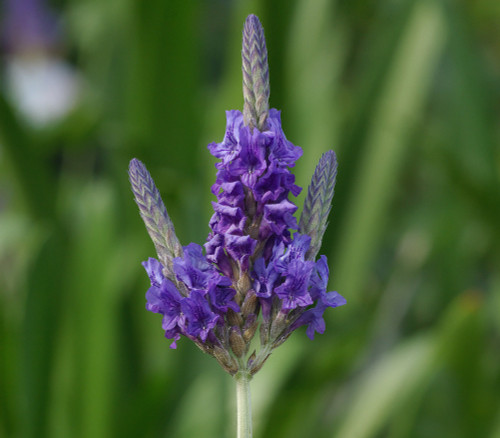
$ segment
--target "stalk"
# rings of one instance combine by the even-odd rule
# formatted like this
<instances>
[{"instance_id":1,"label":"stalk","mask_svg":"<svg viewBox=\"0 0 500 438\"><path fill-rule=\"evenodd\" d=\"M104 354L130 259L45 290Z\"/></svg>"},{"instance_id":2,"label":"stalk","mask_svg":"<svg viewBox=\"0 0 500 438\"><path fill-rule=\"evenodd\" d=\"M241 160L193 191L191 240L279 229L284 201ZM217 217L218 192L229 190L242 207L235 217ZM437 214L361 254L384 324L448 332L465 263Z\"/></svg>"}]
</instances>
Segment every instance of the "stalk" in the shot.
<instances>
[{"instance_id":1,"label":"stalk","mask_svg":"<svg viewBox=\"0 0 500 438\"><path fill-rule=\"evenodd\" d=\"M236 383L237 415L237 438L252 438L252 424L251 405L250 384L251 377L247 371L240 371L234 375Z\"/></svg>"}]
</instances>

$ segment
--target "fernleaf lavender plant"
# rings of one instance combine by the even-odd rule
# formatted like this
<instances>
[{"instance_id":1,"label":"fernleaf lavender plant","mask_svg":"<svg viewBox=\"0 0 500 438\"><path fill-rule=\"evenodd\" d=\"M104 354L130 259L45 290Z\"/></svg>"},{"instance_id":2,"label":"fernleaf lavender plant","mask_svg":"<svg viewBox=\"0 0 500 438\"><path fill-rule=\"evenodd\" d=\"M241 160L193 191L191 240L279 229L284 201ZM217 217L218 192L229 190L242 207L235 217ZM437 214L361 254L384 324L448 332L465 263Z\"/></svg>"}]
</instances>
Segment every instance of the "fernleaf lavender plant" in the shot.
<instances>
[{"instance_id":1,"label":"fernleaf lavender plant","mask_svg":"<svg viewBox=\"0 0 500 438\"><path fill-rule=\"evenodd\" d=\"M301 193L290 170L303 151L287 140L281 126L280 112L269 108L269 76L266 45L262 26L256 16L250 15L244 25L242 57L244 107L242 112L235 110L228 111L226 131L222 142L208 145L209 152L218 159L216 180L211 190L217 199L213 204L214 213L209 224L211 230L203 247L193 242L183 248L176 237L174 227L152 178L143 164L136 158L130 162L129 173L132 189L142 217L156 248L158 259L151 258L143 263L152 284L146 294L146 310L163 315L162 328L174 349L181 337L189 338L203 351L214 357L226 372L236 379L238 412L238 438L251 437L251 423L249 381L260 369L273 350L284 342L298 327L307 326L306 333L309 338L325 331L324 312L327 307L337 307L345 304L345 299L336 292L327 292L329 272L326 256L316 259L326 227L334 190L337 165L334 151L328 151L321 158L314 172L299 223L294 216L298 208L288 197ZM258 332L260 340L258 347L252 349L252 342Z\"/></svg>"}]
</instances>

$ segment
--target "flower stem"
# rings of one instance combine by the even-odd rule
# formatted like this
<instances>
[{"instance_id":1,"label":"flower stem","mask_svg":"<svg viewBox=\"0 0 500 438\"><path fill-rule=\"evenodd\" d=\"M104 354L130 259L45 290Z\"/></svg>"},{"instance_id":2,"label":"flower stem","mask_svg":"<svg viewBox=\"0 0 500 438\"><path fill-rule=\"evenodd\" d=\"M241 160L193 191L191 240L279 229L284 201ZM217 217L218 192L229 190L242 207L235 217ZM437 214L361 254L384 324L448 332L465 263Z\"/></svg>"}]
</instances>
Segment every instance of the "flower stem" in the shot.
<instances>
[{"instance_id":1,"label":"flower stem","mask_svg":"<svg viewBox=\"0 0 500 438\"><path fill-rule=\"evenodd\" d=\"M251 405L250 384L251 377L247 371L240 371L234 375L236 383L237 413L237 438L252 438L252 426Z\"/></svg>"}]
</instances>

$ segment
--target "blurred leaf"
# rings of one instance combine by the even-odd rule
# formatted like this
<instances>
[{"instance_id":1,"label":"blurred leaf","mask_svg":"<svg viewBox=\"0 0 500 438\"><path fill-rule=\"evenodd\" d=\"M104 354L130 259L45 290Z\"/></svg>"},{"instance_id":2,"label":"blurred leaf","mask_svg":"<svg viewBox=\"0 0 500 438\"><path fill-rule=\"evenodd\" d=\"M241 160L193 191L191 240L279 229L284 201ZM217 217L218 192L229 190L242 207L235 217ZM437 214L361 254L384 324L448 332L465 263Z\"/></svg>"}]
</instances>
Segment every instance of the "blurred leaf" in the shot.
<instances>
[{"instance_id":1,"label":"blurred leaf","mask_svg":"<svg viewBox=\"0 0 500 438\"><path fill-rule=\"evenodd\" d=\"M500 438L500 412L498 416L499 419L495 426L491 435L491 438Z\"/></svg>"},{"instance_id":2,"label":"blurred leaf","mask_svg":"<svg viewBox=\"0 0 500 438\"><path fill-rule=\"evenodd\" d=\"M225 389L233 389L234 383L231 378L218 370L214 368L213 372L206 372L196 377L185 391L182 400L178 400L176 408L175 436L181 438L189 438L194 436L202 438L208 438L218 436L233 436L235 425L234 419L223 415L222 426L217 420L226 409L227 402L224 398ZM170 437L173 430L165 431L164 437Z\"/></svg>"},{"instance_id":3,"label":"blurred leaf","mask_svg":"<svg viewBox=\"0 0 500 438\"><path fill-rule=\"evenodd\" d=\"M349 205L342 224L341 239L335 253L337 286L352 304L360 299L361 287L366 276L387 218L392 192L391 188L396 184L402 161L408 145L408 137L416 120L420 115L429 87L429 83L443 45L444 32L441 11L434 1L428 0L416 3L401 41L394 41L395 53L379 99L373 114L366 146L357 171L357 180L351 190Z\"/></svg>"},{"instance_id":4,"label":"blurred leaf","mask_svg":"<svg viewBox=\"0 0 500 438\"><path fill-rule=\"evenodd\" d=\"M0 92L0 140L2 149L6 154L16 179L15 182L19 188L20 194L23 199L25 208L37 219L44 219L50 216L53 212L55 196L55 188L52 176L45 166L46 162L40 150L36 148L32 139L20 123L12 109Z\"/></svg>"},{"instance_id":5,"label":"blurred leaf","mask_svg":"<svg viewBox=\"0 0 500 438\"><path fill-rule=\"evenodd\" d=\"M114 232L113 194L109 187L102 183L88 185L78 198L76 216L73 222L73 233L75 240L70 264L67 288L71 293L69 309L72 315L71 322L73 328L76 377L78 391L77 406L79 417L78 432L80 436L106 437L110 435L111 427L112 395L114 391L116 368L118 367L116 350L117 340L117 306L121 284L116 276L115 255L116 250Z\"/></svg>"},{"instance_id":6,"label":"blurred leaf","mask_svg":"<svg viewBox=\"0 0 500 438\"><path fill-rule=\"evenodd\" d=\"M338 149L338 125L342 114L338 90L340 73L343 68L347 43L346 32L342 22L336 18L335 3L328 0L320 0L315 2L305 1L297 2L287 41L287 66L285 76L289 90L282 115L284 127L289 139L303 148L304 153L294 170L298 185L304 188L303 197L316 165L322 153L330 149Z\"/></svg>"},{"instance_id":7,"label":"blurred leaf","mask_svg":"<svg viewBox=\"0 0 500 438\"><path fill-rule=\"evenodd\" d=\"M339 432L331 436L343 438L358 438L375 436L381 427L395 409L402 403L407 402L428 380L433 369L433 361L435 353L435 346L431 337L427 336L405 343L389 354L369 371L363 380L359 381L359 390L350 404L347 415L341 424Z\"/></svg>"},{"instance_id":8,"label":"blurred leaf","mask_svg":"<svg viewBox=\"0 0 500 438\"><path fill-rule=\"evenodd\" d=\"M64 298L63 293L63 282L66 269L66 244L64 231L60 229L52 229L27 275L27 298L22 340L22 362L21 366L23 414L23 436L27 438L32 437L42 438L48 436L47 423L51 390L50 385L50 380L58 338L57 333L60 326Z\"/></svg>"},{"instance_id":9,"label":"blurred leaf","mask_svg":"<svg viewBox=\"0 0 500 438\"><path fill-rule=\"evenodd\" d=\"M473 296L465 294L456 299L447 311L436 334L428 334L403 342L379 361L371 366L357 383L357 389L337 433L331 436L343 438L364 438L377 436L387 422L392 421L394 413L401 409L412 411L412 406L421 402L423 394L428 388L434 375L443 368L454 354L464 350L464 333L469 333L479 317L478 306L482 303ZM478 342L476 337L472 342Z\"/></svg>"}]
</instances>

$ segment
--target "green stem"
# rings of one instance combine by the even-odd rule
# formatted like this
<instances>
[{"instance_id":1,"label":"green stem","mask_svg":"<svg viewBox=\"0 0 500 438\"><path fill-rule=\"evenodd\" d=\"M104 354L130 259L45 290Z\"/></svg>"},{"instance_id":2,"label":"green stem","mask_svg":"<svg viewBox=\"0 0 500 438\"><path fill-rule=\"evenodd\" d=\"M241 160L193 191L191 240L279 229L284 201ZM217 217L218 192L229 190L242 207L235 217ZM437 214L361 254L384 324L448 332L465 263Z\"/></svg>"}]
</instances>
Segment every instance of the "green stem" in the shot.
<instances>
[{"instance_id":1,"label":"green stem","mask_svg":"<svg viewBox=\"0 0 500 438\"><path fill-rule=\"evenodd\" d=\"M251 407L250 384L251 377L247 371L240 371L234 376L236 383L237 413L237 438L252 438L252 426Z\"/></svg>"}]
</instances>

